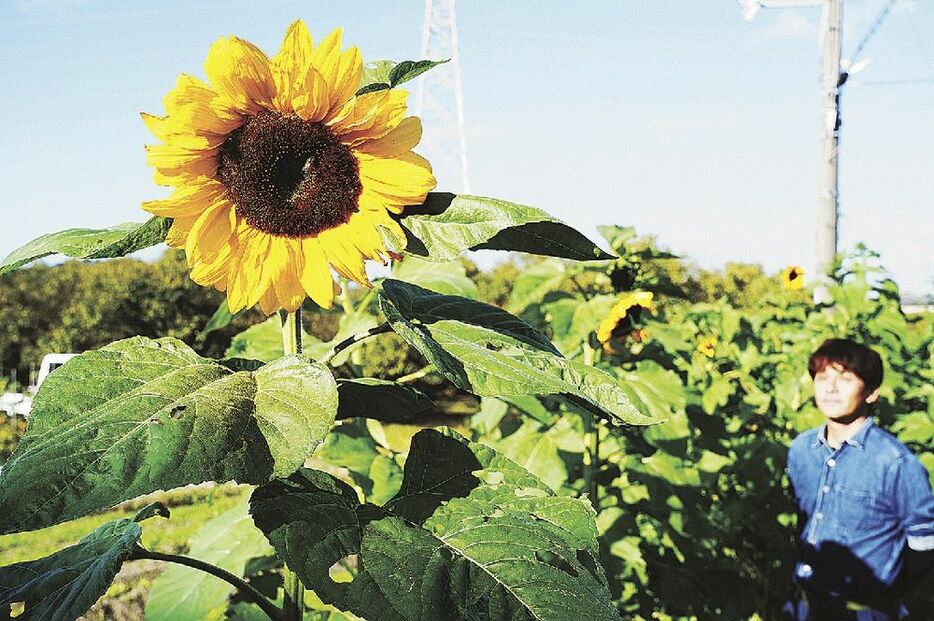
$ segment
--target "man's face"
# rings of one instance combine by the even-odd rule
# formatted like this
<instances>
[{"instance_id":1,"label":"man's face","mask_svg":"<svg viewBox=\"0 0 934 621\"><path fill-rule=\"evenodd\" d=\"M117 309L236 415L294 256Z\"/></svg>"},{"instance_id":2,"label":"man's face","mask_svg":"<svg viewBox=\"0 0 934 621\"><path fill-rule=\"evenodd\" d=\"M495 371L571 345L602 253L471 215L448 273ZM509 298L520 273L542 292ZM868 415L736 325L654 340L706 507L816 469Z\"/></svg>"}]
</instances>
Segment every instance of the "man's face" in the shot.
<instances>
[{"instance_id":1,"label":"man's face","mask_svg":"<svg viewBox=\"0 0 934 621\"><path fill-rule=\"evenodd\" d=\"M825 417L835 420L846 419L860 414L863 406L876 400L878 396L878 391L865 395L865 384L861 378L851 371L836 363L832 363L816 373L813 380L813 385L817 407Z\"/></svg>"}]
</instances>

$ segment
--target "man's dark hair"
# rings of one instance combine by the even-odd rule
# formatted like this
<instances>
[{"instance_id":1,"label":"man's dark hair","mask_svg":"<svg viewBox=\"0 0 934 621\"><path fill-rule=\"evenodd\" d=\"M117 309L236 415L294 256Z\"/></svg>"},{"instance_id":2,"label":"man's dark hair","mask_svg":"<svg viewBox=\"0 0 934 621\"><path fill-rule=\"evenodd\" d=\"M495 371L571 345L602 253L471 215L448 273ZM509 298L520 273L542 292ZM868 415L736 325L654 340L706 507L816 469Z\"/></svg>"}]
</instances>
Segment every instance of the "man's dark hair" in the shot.
<instances>
[{"instance_id":1,"label":"man's dark hair","mask_svg":"<svg viewBox=\"0 0 934 621\"><path fill-rule=\"evenodd\" d=\"M826 340L810 357L808 367L811 378L828 366L836 364L855 374L864 382L864 393L869 394L881 385L883 376L883 366L881 358L878 353L868 347L848 339L831 338Z\"/></svg>"}]
</instances>

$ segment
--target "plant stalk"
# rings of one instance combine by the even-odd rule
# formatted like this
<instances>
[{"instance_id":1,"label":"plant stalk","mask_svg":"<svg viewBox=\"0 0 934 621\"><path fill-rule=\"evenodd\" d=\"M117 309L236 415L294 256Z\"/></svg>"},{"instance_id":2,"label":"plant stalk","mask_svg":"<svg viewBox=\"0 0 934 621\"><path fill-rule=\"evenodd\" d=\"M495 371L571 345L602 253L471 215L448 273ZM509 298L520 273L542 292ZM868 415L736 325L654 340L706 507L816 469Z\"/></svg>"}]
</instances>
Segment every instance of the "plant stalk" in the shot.
<instances>
[{"instance_id":1,"label":"plant stalk","mask_svg":"<svg viewBox=\"0 0 934 621\"><path fill-rule=\"evenodd\" d=\"M281 618L285 621L302 621L304 612L304 586L297 574L285 564L283 570L284 592L284 600ZM302 335L301 308L291 312L280 310L279 314L282 325L283 346L285 355L296 354L301 354L303 350Z\"/></svg>"},{"instance_id":2,"label":"plant stalk","mask_svg":"<svg viewBox=\"0 0 934 621\"><path fill-rule=\"evenodd\" d=\"M323 364L329 364L337 354L341 351L354 344L367 338L380 334L392 331L391 325L385 322L366 331L351 336L345 339L330 349L319 361Z\"/></svg>"},{"instance_id":3,"label":"plant stalk","mask_svg":"<svg viewBox=\"0 0 934 621\"><path fill-rule=\"evenodd\" d=\"M131 554L130 560L155 560L175 563L193 568L210 574L231 584L260 607L265 614L273 621L279 621L283 618L281 612L277 606L256 589L237 576L221 568L197 559L180 555L168 554L153 551L137 546Z\"/></svg>"}]
</instances>

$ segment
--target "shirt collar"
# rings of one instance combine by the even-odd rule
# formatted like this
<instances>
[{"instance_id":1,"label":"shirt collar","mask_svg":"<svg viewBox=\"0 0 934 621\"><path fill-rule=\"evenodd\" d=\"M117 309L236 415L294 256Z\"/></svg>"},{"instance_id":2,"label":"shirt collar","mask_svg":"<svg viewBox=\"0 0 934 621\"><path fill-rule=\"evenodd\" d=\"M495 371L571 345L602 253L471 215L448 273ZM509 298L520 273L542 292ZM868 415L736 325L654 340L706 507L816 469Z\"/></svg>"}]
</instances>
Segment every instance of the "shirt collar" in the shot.
<instances>
[{"instance_id":1,"label":"shirt collar","mask_svg":"<svg viewBox=\"0 0 934 621\"><path fill-rule=\"evenodd\" d=\"M870 430L874 425L874 419L868 416L867 419L854 436L846 440L845 443L861 449L865 448L866 439ZM831 448L826 440L826 429L827 425L826 422L821 425L816 434L815 438L811 444L811 448L816 448L823 444Z\"/></svg>"}]
</instances>

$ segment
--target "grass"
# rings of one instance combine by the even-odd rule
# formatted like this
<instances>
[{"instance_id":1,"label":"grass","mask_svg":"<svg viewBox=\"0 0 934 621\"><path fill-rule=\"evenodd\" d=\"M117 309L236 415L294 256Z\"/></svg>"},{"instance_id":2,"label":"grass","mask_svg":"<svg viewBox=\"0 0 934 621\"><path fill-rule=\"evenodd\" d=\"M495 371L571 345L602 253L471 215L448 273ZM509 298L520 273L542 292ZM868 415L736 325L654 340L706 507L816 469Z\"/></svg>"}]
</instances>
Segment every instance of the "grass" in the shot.
<instances>
[{"instance_id":1,"label":"grass","mask_svg":"<svg viewBox=\"0 0 934 621\"><path fill-rule=\"evenodd\" d=\"M205 522L235 505L248 491L248 487L227 484L191 487L148 495L123 504L108 512L87 516L40 530L0 536L0 566L44 557L73 544L102 524L117 519L133 516L139 508L151 502L161 502L170 508L171 516L168 520L157 517L144 521L142 542L145 548L168 553L181 553L187 550L187 541Z\"/></svg>"}]
</instances>

